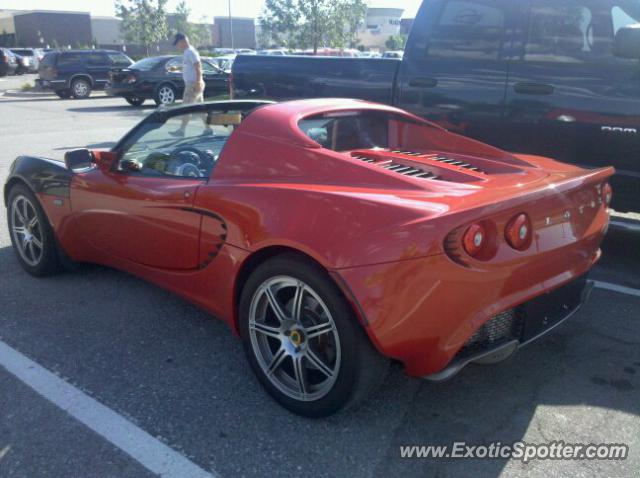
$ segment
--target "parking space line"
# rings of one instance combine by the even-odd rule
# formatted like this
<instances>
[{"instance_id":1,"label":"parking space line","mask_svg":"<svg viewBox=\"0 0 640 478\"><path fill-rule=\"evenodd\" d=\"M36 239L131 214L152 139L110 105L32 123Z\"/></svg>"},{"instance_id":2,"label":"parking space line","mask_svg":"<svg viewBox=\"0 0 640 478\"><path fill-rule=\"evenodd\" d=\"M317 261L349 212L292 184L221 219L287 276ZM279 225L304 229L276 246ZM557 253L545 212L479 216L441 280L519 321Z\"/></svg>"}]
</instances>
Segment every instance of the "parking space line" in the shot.
<instances>
[{"instance_id":1,"label":"parking space line","mask_svg":"<svg viewBox=\"0 0 640 478\"><path fill-rule=\"evenodd\" d=\"M640 297L640 289L636 289L607 282L598 281L594 281L594 286L601 289L608 290L621 293L638 297Z\"/></svg>"},{"instance_id":2,"label":"parking space line","mask_svg":"<svg viewBox=\"0 0 640 478\"><path fill-rule=\"evenodd\" d=\"M128 420L55 375L2 341L0 341L0 363L6 370L46 399L62 409L138 462L153 473L166 477L214 478L215 473L205 471L182 455L158 440Z\"/></svg>"}]
</instances>

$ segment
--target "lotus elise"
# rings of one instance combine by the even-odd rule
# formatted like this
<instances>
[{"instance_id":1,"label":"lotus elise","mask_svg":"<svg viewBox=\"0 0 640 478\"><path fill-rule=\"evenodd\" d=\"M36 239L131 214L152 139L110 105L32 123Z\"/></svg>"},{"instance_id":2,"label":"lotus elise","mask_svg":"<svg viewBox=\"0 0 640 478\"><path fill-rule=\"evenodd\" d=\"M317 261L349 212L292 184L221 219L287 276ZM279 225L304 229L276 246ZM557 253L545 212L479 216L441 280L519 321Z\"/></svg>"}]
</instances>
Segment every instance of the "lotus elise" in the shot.
<instances>
[{"instance_id":1,"label":"lotus elise","mask_svg":"<svg viewBox=\"0 0 640 478\"><path fill-rule=\"evenodd\" d=\"M494 363L505 359L526 344L550 331L580 308L591 287L586 275L601 255L599 247L608 226L612 168L587 170L545 158L509 153L450 132L397 108L347 99L319 99L278 103L232 100L156 110L107 151L76 150L66 153L64 162L29 156L16 158L4 189L10 235L19 262L28 273L42 277L78 263L95 263L123 270L178 294L225 321L242 340L250 365L268 393L291 412L310 417L324 417L363 400L383 378L389 361L400 362L409 376L445 380L470 363Z\"/></svg>"}]
</instances>

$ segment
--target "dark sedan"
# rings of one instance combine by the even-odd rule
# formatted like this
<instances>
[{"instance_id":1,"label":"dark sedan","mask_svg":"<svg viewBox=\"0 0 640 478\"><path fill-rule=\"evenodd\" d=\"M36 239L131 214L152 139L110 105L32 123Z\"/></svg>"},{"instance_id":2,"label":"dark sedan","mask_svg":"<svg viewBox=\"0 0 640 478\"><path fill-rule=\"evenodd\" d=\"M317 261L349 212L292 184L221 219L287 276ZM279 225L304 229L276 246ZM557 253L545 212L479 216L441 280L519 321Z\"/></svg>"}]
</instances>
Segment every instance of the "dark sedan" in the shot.
<instances>
[{"instance_id":1,"label":"dark sedan","mask_svg":"<svg viewBox=\"0 0 640 478\"><path fill-rule=\"evenodd\" d=\"M109 79L106 89L108 95L122 97L133 106L140 106L148 99L153 99L157 105L164 105L173 103L182 96L184 89L184 83L182 77L182 56L161 56L142 59L127 68L112 69L109 75ZM228 93L228 74L217 67L208 59L202 58L202 67L205 84L204 97L210 97Z\"/></svg>"}]
</instances>

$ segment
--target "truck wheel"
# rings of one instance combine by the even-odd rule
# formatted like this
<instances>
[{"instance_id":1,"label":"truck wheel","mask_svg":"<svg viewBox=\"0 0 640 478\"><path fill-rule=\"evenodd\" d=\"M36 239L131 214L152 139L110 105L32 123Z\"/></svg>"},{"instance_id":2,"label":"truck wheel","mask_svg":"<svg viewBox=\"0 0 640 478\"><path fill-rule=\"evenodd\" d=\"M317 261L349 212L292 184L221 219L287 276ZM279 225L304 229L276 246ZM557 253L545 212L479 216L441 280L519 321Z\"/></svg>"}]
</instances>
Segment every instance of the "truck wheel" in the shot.
<instances>
[{"instance_id":1,"label":"truck wheel","mask_svg":"<svg viewBox=\"0 0 640 478\"><path fill-rule=\"evenodd\" d=\"M83 78L79 78L74 80L71 84L71 93L74 98L79 99L85 99L89 97L91 93L91 85L89 81Z\"/></svg>"},{"instance_id":2,"label":"truck wheel","mask_svg":"<svg viewBox=\"0 0 640 478\"><path fill-rule=\"evenodd\" d=\"M176 100L176 90L172 85L168 84L163 84L157 89L154 95L154 100L158 106L163 105L168 105L173 104Z\"/></svg>"},{"instance_id":3,"label":"truck wheel","mask_svg":"<svg viewBox=\"0 0 640 478\"><path fill-rule=\"evenodd\" d=\"M34 276L45 276L60 272L62 268L58 256L54 234L47 217L33 193L25 185L19 184L10 188L8 200L8 223L11 241L18 260L25 271Z\"/></svg>"},{"instance_id":4,"label":"truck wheel","mask_svg":"<svg viewBox=\"0 0 640 478\"><path fill-rule=\"evenodd\" d=\"M281 405L293 413L308 417L324 417L361 402L383 379L389 362L375 350L339 290L324 270L305 258L294 254L285 254L263 263L252 273L242 291L239 310L239 326L245 351L254 372L266 391Z\"/></svg>"},{"instance_id":5,"label":"truck wheel","mask_svg":"<svg viewBox=\"0 0 640 478\"><path fill-rule=\"evenodd\" d=\"M71 91L68 89L64 89L62 90L56 90L55 93L59 98L63 99L67 99L71 97Z\"/></svg>"},{"instance_id":6,"label":"truck wheel","mask_svg":"<svg viewBox=\"0 0 640 478\"><path fill-rule=\"evenodd\" d=\"M145 101L145 99L140 97L134 96L128 96L130 97L125 97L125 100L131 105L135 107L141 106Z\"/></svg>"}]
</instances>

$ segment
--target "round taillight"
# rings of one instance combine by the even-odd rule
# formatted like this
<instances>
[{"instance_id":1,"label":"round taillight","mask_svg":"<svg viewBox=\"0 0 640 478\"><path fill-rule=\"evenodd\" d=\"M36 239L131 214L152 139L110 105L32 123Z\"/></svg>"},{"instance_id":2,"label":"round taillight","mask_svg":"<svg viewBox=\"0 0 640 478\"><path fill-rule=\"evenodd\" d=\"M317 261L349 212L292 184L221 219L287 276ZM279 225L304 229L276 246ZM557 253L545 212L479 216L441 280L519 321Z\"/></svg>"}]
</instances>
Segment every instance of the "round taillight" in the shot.
<instances>
[{"instance_id":1,"label":"round taillight","mask_svg":"<svg viewBox=\"0 0 640 478\"><path fill-rule=\"evenodd\" d=\"M530 246L532 235L532 225L529 217L525 214L519 214L510 220L505 229L505 236L506 240L510 246L517 250L524 250Z\"/></svg>"},{"instance_id":2,"label":"round taillight","mask_svg":"<svg viewBox=\"0 0 640 478\"><path fill-rule=\"evenodd\" d=\"M473 224L465 232L462 239L464 249L469 255L473 257L479 254L486 242L486 230L481 224Z\"/></svg>"},{"instance_id":3,"label":"round taillight","mask_svg":"<svg viewBox=\"0 0 640 478\"><path fill-rule=\"evenodd\" d=\"M609 206L611 203L613 191L611 186L609 183L605 183L603 187L602 188L602 198L604 202L605 206Z\"/></svg>"}]
</instances>

